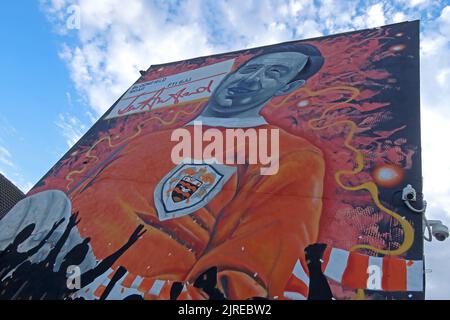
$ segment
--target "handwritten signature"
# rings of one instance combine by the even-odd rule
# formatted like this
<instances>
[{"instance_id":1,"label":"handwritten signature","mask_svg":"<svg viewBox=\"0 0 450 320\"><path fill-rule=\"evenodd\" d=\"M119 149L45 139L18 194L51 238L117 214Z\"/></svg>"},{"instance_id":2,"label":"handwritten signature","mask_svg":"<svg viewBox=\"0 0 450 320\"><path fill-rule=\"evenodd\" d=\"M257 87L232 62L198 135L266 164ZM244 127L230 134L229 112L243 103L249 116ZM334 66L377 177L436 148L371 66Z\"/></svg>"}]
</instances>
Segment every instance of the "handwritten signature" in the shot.
<instances>
[{"instance_id":1,"label":"handwritten signature","mask_svg":"<svg viewBox=\"0 0 450 320\"><path fill-rule=\"evenodd\" d=\"M181 99L192 96L207 92L207 93L211 93L212 83L213 85L214 80L210 80L208 85L198 87L192 91L188 91L188 87L184 87L174 93L167 93L167 97L164 97L164 93L169 89L164 87L156 91L139 95L135 97L127 107L118 110L118 114L121 115L137 110L144 110L147 108L151 111L153 107L160 104L166 104L170 102L175 105L179 103ZM137 106L133 105L136 101L143 96L148 96L146 95L151 95L146 99L137 103Z\"/></svg>"}]
</instances>

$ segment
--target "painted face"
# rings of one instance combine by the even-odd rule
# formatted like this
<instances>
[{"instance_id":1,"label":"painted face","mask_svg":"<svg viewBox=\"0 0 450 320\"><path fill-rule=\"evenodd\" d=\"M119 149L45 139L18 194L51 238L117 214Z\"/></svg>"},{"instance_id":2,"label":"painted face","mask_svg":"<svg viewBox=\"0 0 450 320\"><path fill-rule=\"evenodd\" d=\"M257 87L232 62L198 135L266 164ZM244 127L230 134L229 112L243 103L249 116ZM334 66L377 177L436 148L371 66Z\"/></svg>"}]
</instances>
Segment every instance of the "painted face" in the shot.
<instances>
[{"instance_id":1,"label":"painted face","mask_svg":"<svg viewBox=\"0 0 450 320\"><path fill-rule=\"evenodd\" d=\"M227 76L216 89L212 98L214 103L211 104L211 108L216 112L225 114L230 113L239 113L261 105L274 96L278 91L282 89L303 69L307 62L307 56L297 52L281 52L262 55L252 59Z\"/></svg>"}]
</instances>

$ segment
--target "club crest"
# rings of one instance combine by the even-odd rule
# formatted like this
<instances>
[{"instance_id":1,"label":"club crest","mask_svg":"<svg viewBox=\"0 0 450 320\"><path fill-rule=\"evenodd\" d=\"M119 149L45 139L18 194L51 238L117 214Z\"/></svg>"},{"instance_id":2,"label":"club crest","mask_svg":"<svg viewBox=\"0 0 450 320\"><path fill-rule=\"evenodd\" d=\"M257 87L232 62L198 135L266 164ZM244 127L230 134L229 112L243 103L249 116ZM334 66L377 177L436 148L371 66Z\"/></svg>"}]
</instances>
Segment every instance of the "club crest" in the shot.
<instances>
[{"instance_id":1,"label":"club crest","mask_svg":"<svg viewBox=\"0 0 450 320\"><path fill-rule=\"evenodd\" d=\"M192 213L206 205L214 196L218 194L226 182L236 170L236 168L220 164L186 164L184 163L179 165L166 175L157 186L154 193L155 204L159 218L162 221L177 218Z\"/></svg>"},{"instance_id":2,"label":"club crest","mask_svg":"<svg viewBox=\"0 0 450 320\"><path fill-rule=\"evenodd\" d=\"M172 191L171 194L172 199L175 203L187 200L188 201L191 196L203 185L203 182L189 175L186 175L179 181Z\"/></svg>"}]
</instances>

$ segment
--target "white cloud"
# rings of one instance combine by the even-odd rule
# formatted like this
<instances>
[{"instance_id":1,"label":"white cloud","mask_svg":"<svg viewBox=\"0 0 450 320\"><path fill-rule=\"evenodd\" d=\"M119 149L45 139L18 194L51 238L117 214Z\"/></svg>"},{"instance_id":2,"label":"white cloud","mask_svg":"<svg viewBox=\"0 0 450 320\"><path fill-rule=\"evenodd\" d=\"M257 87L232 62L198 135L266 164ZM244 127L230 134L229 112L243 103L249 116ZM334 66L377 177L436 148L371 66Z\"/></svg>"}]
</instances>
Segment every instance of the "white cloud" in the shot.
<instances>
[{"instance_id":1,"label":"white cloud","mask_svg":"<svg viewBox=\"0 0 450 320\"><path fill-rule=\"evenodd\" d=\"M450 217L450 183L450 165L449 161L450 157L450 149L446 148L448 144L448 136L442 133L447 131L450 126L450 118L446 117L442 117L441 113L430 108L424 108L422 112L422 139L424 188L424 192L431 205L449 210L449 219Z\"/></svg>"},{"instance_id":2,"label":"white cloud","mask_svg":"<svg viewBox=\"0 0 450 320\"><path fill-rule=\"evenodd\" d=\"M434 22L430 26L421 36L421 70L422 102L425 108L430 108L439 113L441 117L450 118L450 108L448 108L447 102L450 101L450 92L448 83L449 79L450 65L450 59L448 59L450 51L450 16L450 6L446 6L442 11L439 18Z\"/></svg>"},{"instance_id":3,"label":"white cloud","mask_svg":"<svg viewBox=\"0 0 450 320\"><path fill-rule=\"evenodd\" d=\"M12 162L11 158L11 154L5 147L1 146L0 147L0 164L3 164L9 167L13 167L14 165Z\"/></svg>"},{"instance_id":4,"label":"white cloud","mask_svg":"<svg viewBox=\"0 0 450 320\"><path fill-rule=\"evenodd\" d=\"M392 22L397 23L402 22L407 20L407 16L402 12L397 12L393 15Z\"/></svg>"},{"instance_id":5,"label":"white cloud","mask_svg":"<svg viewBox=\"0 0 450 320\"><path fill-rule=\"evenodd\" d=\"M443 34L449 34L450 32L450 5L447 5L442 11L440 16L438 20L440 32Z\"/></svg>"},{"instance_id":6,"label":"white cloud","mask_svg":"<svg viewBox=\"0 0 450 320\"><path fill-rule=\"evenodd\" d=\"M428 242L425 246L426 268L429 270L426 274L426 299L445 300L449 300L449 290L448 283L449 279L448 274L448 263L450 260L450 251L447 244L433 240L432 244Z\"/></svg>"},{"instance_id":7,"label":"white cloud","mask_svg":"<svg viewBox=\"0 0 450 320\"><path fill-rule=\"evenodd\" d=\"M24 139L15 127L11 125L7 119L0 114L0 172L23 191L26 192L31 188L32 184L25 178L23 173L20 167L14 159L15 159L13 146L10 142L22 142Z\"/></svg>"},{"instance_id":8,"label":"white cloud","mask_svg":"<svg viewBox=\"0 0 450 320\"><path fill-rule=\"evenodd\" d=\"M367 25L370 27L376 27L384 25L386 22L382 3L378 3L370 7L367 12Z\"/></svg>"},{"instance_id":9,"label":"white cloud","mask_svg":"<svg viewBox=\"0 0 450 320\"><path fill-rule=\"evenodd\" d=\"M439 109L425 106L422 111L422 146L423 166L424 188L423 192L428 203L427 214L427 218L440 220L449 227L450 225L450 186L448 182L450 179L450 165L448 161L450 157L450 150L446 147L448 144L448 137L445 133L450 127L450 117L443 116ZM450 276L446 267L450 261L449 239L445 242L438 242L433 238L433 242L425 244L425 256L426 268L432 272L426 274L427 285L427 289L426 293L427 299L450 299Z\"/></svg>"},{"instance_id":10,"label":"white cloud","mask_svg":"<svg viewBox=\"0 0 450 320\"><path fill-rule=\"evenodd\" d=\"M429 204L428 215L432 218L441 218L449 224L450 192L447 181L450 181L449 153L445 133L450 127L450 108L446 105L450 99L449 81L450 77L449 43L450 39L450 6L444 7L442 1L420 0L369 1L313 0L208 1L204 0L171 1L73 0L41 0L42 5L53 23L64 33L67 5L77 3L81 10L81 29L74 34L79 38L76 44L64 44L59 55L67 64L73 81L77 89L91 107L95 115L88 115L92 122L105 111L138 77L140 69L146 69L149 65L179 60L209 54L269 44L289 40L379 26L390 23L422 18L421 46L421 84L424 192ZM437 271L427 275L429 282L428 298L450 298L450 275L443 270L448 260L449 243L433 243L427 247L427 266ZM66 114L59 116L58 124L69 146L73 145L86 129L79 120ZM434 12L440 11L438 19Z\"/></svg>"},{"instance_id":11,"label":"white cloud","mask_svg":"<svg viewBox=\"0 0 450 320\"><path fill-rule=\"evenodd\" d=\"M310 38L322 36L323 34L319 26L316 21L312 20L306 20L301 26L297 28L296 33L301 36L305 38Z\"/></svg>"},{"instance_id":12,"label":"white cloud","mask_svg":"<svg viewBox=\"0 0 450 320\"><path fill-rule=\"evenodd\" d=\"M25 193L29 191L33 185L32 183L26 180L20 169L13 161L14 158L11 152L4 146L0 146L0 173L6 177L22 191Z\"/></svg>"},{"instance_id":13,"label":"white cloud","mask_svg":"<svg viewBox=\"0 0 450 320\"><path fill-rule=\"evenodd\" d=\"M408 3L409 1L409 6L414 7L428 4L431 1L429 0L409 0Z\"/></svg>"},{"instance_id":14,"label":"white cloud","mask_svg":"<svg viewBox=\"0 0 450 320\"><path fill-rule=\"evenodd\" d=\"M15 136L19 138L20 140L24 139L18 133L18 132L14 126L12 126L6 118L0 114L0 143L1 143L5 140L7 140Z\"/></svg>"},{"instance_id":15,"label":"white cloud","mask_svg":"<svg viewBox=\"0 0 450 320\"><path fill-rule=\"evenodd\" d=\"M79 32L80 45L74 46L63 45L60 55L68 64L71 76L77 88L87 99L88 104L100 115L138 78L140 69L146 69L151 62L159 63L211 53L211 48L208 44L205 31L196 23L191 21L179 23L194 12L195 8L185 5L175 13L175 17L168 13L168 4L162 4L165 10L160 10L154 5L150 5L144 1L125 2L112 0L99 2L80 0L78 4L81 12L81 28ZM274 30L282 30L282 25L274 25ZM183 15L183 19L178 19L176 15ZM172 17L176 22L171 22ZM60 12L65 10L61 7Z\"/></svg>"},{"instance_id":16,"label":"white cloud","mask_svg":"<svg viewBox=\"0 0 450 320\"><path fill-rule=\"evenodd\" d=\"M448 58L450 51L450 35L433 26L422 34L421 48L421 69L422 131L422 147L424 186L424 192L430 203L430 216L440 210L448 210L447 218L450 226L450 184L450 165L448 161L450 157L450 151L445 147L448 143L446 132L450 126L450 111L447 104L450 99L448 80L450 75L450 62ZM450 17L450 7L445 7L436 22L440 25Z\"/></svg>"},{"instance_id":17,"label":"white cloud","mask_svg":"<svg viewBox=\"0 0 450 320\"><path fill-rule=\"evenodd\" d=\"M59 114L58 120L55 123L61 131L64 137L69 148L73 146L81 137L88 129L84 123L83 123L77 118L68 114Z\"/></svg>"}]
</instances>

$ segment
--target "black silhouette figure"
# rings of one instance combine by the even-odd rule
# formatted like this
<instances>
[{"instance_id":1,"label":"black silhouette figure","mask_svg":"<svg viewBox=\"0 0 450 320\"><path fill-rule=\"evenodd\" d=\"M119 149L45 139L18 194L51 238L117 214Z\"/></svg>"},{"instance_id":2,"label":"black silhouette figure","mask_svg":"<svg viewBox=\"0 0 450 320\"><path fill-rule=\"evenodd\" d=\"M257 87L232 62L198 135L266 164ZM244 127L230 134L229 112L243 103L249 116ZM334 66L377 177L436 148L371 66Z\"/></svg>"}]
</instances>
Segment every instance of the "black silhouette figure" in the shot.
<instances>
[{"instance_id":1,"label":"black silhouette figure","mask_svg":"<svg viewBox=\"0 0 450 320\"><path fill-rule=\"evenodd\" d=\"M112 290L120 279L125 275L127 271L125 267L121 266L120 266L113 276L102 294L98 300L104 300L108 297ZM126 297L122 300L145 300L142 296L137 294L133 294ZM82 297L77 297L73 298L71 297L66 298L69 300L86 300Z\"/></svg>"},{"instance_id":2,"label":"black silhouette figure","mask_svg":"<svg viewBox=\"0 0 450 320\"><path fill-rule=\"evenodd\" d=\"M81 279L81 288L89 284L93 281L99 276L108 270L125 252L127 250L146 232L142 223L135 230L132 234L127 242L120 248L114 253L109 256L103 260L94 268L82 274Z\"/></svg>"},{"instance_id":3,"label":"black silhouette figure","mask_svg":"<svg viewBox=\"0 0 450 320\"><path fill-rule=\"evenodd\" d=\"M308 300L332 300L333 296L330 287L326 278L322 271L321 265L322 265L321 259L326 248L326 244L320 243L309 245L309 246L305 248L305 254L309 272L310 279L309 283L309 287Z\"/></svg>"},{"instance_id":4,"label":"black silhouette figure","mask_svg":"<svg viewBox=\"0 0 450 320\"><path fill-rule=\"evenodd\" d=\"M73 213L69 219L69 222L64 232L61 236L57 242L55 246L50 252L44 261L47 267L53 268L56 262L56 260L68 238L73 228L77 225L78 225L81 219L78 219L78 213L77 211L74 215Z\"/></svg>"},{"instance_id":5,"label":"black silhouette figure","mask_svg":"<svg viewBox=\"0 0 450 320\"><path fill-rule=\"evenodd\" d=\"M52 299L62 299L66 298L78 290L79 289L69 289L65 284L67 280L67 276L66 272L68 267L72 265L78 265L82 263L89 249L88 244L90 239L88 238L80 244L74 247L64 258L58 272L54 273L53 277L54 277L53 283L59 283L64 285L59 287L63 290L49 295ZM81 282L81 289L94 281L99 276L106 272L120 257L127 250L146 232L146 230L142 231L145 225L139 225L124 245L115 252L103 260L94 268L81 274L80 278ZM50 287L57 289L58 285Z\"/></svg>"},{"instance_id":6,"label":"black silhouette figure","mask_svg":"<svg viewBox=\"0 0 450 320\"><path fill-rule=\"evenodd\" d=\"M127 270L124 266L120 266L114 274L104 291L99 299L100 300L106 300L106 299L111 292L114 287L121 278L126 274ZM144 300L144 299L141 295L137 294L133 294L124 298L123 300Z\"/></svg>"},{"instance_id":7,"label":"black silhouette figure","mask_svg":"<svg viewBox=\"0 0 450 320\"><path fill-rule=\"evenodd\" d=\"M3 283L4 290L0 292L0 297L3 299L19 299L23 298L28 299L42 299L49 298L49 293L43 289L47 287L51 290L56 290L51 281L53 274L53 270L57 257L68 238L72 229L81 221L77 219L79 213L76 213L71 216L64 232L58 240L45 259L39 263L35 264L28 260L24 261L14 272L11 276L6 279Z\"/></svg>"},{"instance_id":8,"label":"black silhouette figure","mask_svg":"<svg viewBox=\"0 0 450 320\"><path fill-rule=\"evenodd\" d=\"M36 264L26 261L17 268L12 275L3 282L4 286L0 292L0 298L5 299L67 299L80 288L68 287L68 281L67 270L69 266L77 266L83 262L89 250L89 238L83 240L83 242L73 247L64 257L58 271L54 271L56 260L61 250L68 238L71 231L80 221L77 213L71 216L65 231L44 261ZM117 259L137 241L147 230L141 231L145 226L139 225L125 244L114 253L100 262L96 267L80 275L81 288L91 283L113 265Z\"/></svg>"},{"instance_id":9,"label":"black silhouette figure","mask_svg":"<svg viewBox=\"0 0 450 320\"><path fill-rule=\"evenodd\" d=\"M38 245L31 249L26 252L19 252L18 247L31 236L35 228L35 224L31 224L24 228L15 238L13 242L0 253L0 279L7 275L8 273L26 260L31 257L39 251L46 243L50 237L53 233L64 220L64 218L59 221L55 223L51 229ZM1 282L0 287L1 289Z\"/></svg>"},{"instance_id":10,"label":"black silhouette figure","mask_svg":"<svg viewBox=\"0 0 450 320\"><path fill-rule=\"evenodd\" d=\"M27 226L24 229L18 233L12 243L7 246L4 250L0 252L0 258L3 258L4 255L9 253L13 251L17 251L18 246L30 237L34 230L35 226L35 224L31 224Z\"/></svg>"},{"instance_id":11,"label":"black silhouette figure","mask_svg":"<svg viewBox=\"0 0 450 320\"><path fill-rule=\"evenodd\" d=\"M181 293L183 289L183 283L179 282L174 282L172 285L170 293L170 300L177 300L177 299Z\"/></svg>"},{"instance_id":12,"label":"black silhouette figure","mask_svg":"<svg viewBox=\"0 0 450 320\"><path fill-rule=\"evenodd\" d=\"M114 274L104 291L100 297L99 300L106 300L107 297L110 293L118 281L125 275L127 271L125 267L121 266L120 266L116 272Z\"/></svg>"},{"instance_id":13,"label":"black silhouette figure","mask_svg":"<svg viewBox=\"0 0 450 320\"><path fill-rule=\"evenodd\" d=\"M144 299L141 295L135 294L128 296L123 299L125 300L144 300Z\"/></svg>"},{"instance_id":14,"label":"black silhouette figure","mask_svg":"<svg viewBox=\"0 0 450 320\"><path fill-rule=\"evenodd\" d=\"M270 299L266 297L262 297L256 296L257 297L252 297L246 300L253 300L257 301L262 300L270 300Z\"/></svg>"},{"instance_id":15,"label":"black silhouette figure","mask_svg":"<svg viewBox=\"0 0 450 320\"><path fill-rule=\"evenodd\" d=\"M201 289L209 296L209 300L226 300L225 296L217 287L217 267L212 267L206 271L199 276L194 283L194 287ZM226 288L226 283L225 286Z\"/></svg>"}]
</instances>

